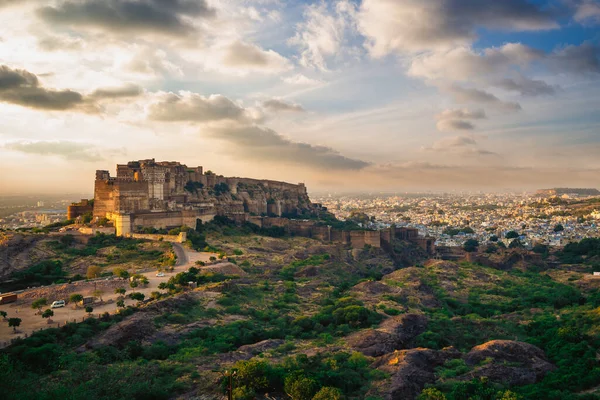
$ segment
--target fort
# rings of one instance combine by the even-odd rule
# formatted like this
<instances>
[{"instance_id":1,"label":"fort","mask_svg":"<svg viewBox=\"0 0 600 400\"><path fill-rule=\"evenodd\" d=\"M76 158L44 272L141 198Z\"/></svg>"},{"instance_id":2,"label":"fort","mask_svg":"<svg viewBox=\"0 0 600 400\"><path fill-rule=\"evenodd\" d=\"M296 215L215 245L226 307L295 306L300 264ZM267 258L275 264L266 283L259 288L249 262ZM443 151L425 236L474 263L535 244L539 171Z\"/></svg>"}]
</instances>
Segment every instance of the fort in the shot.
<instances>
[{"instance_id":1,"label":"fort","mask_svg":"<svg viewBox=\"0 0 600 400\"><path fill-rule=\"evenodd\" d=\"M238 222L244 222L250 215L263 216L271 216L312 214L318 211L318 205L311 203L304 184L291 184L277 181L219 176L209 171L204 172L202 167L188 167L178 162L157 162L153 159L128 162L122 165L117 165L117 175L113 178L107 170L96 170L93 209L94 219L106 218L114 223L118 235L129 234L140 228L169 228L185 225L195 227L196 220L209 221L217 215L226 216Z\"/></svg>"},{"instance_id":2,"label":"fort","mask_svg":"<svg viewBox=\"0 0 600 400\"><path fill-rule=\"evenodd\" d=\"M184 226L195 227L198 220L208 222L218 215L227 217L238 223L248 222L264 228L281 227L290 235L309 237L328 242L344 243L358 249L367 245L378 248L391 249L393 241L397 239L413 242L431 255L434 251L433 239L420 237L417 229L393 227L379 231L363 230L349 231L337 230L320 222L317 216L327 212L326 208L311 202L304 183L292 184L278 181L219 176L209 171L204 172L202 167L189 167L178 162L157 162L151 158L117 165L115 178L106 170L96 170L94 200L76 203L69 207L69 215L75 218L91 211L95 220L106 219L113 223L118 236L131 236L147 228L166 229Z\"/></svg>"}]
</instances>

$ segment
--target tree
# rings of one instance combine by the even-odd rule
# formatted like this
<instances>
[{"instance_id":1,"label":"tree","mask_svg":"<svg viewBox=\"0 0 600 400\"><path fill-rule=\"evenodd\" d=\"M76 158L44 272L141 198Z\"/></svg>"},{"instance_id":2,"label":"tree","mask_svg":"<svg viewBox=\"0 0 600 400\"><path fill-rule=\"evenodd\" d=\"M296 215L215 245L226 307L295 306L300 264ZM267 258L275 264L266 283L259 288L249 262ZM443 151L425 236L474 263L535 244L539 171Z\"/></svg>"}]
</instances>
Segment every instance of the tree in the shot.
<instances>
[{"instance_id":1,"label":"tree","mask_svg":"<svg viewBox=\"0 0 600 400\"><path fill-rule=\"evenodd\" d=\"M53 310L49 309L46 309L42 314L42 318L49 318L53 316L54 314Z\"/></svg>"},{"instance_id":2,"label":"tree","mask_svg":"<svg viewBox=\"0 0 600 400\"><path fill-rule=\"evenodd\" d=\"M505 236L506 239L515 239L519 237L520 236L516 231L512 230L508 232L507 232Z\"/></svg>"},{"instance_id":3,"label":"tree","mask_svg":"<svg viewBox=\"0 0 600 400\"><path fill-rule=\"evenodd\" d=\"M284 387L286 394L292 398L292 400L311 400L315 394L317 387L317 383L312 379L301 376L298 377L294 376L290 376L285 379L285 383Z\"/></svg>"},{"instance_id":4,"label":"tree","mask_svg":"<svg viewBox=\"0 0 600 400\"><path fill-rule=\"evenodd\" d=\"M153 300L157 300L161 298L161 293L157 291L152 291L154 292L151 292L150 296Z\"/></svg>"},{"instance_id":5,"label":"tree","mask_svg":"<svg viewBox=\"0 0 600 400\"><path fill-rule=\"evenodd\" d=\"M114 292L116 293L114 294L118 294L122 296L123 295L126 293L126 289L123 287L118 287L120 288L116 288Z\"/></svg>"},{"instance_id":6,"label":"tree","mask_svg":"<svg viewBox=\"0 0 600 400\"><path fill-rule=\"evenodd\" d=\"M89 266L86 273L86 277L89 279L93 279L98 277L101 275L102 271L101 267L97 266Z\"/></svg>"},{"instance_id":7,"label":"tree","mask_svg":"<svg viewBox=\"0 0 600 400\"><path fill-rule=\"evenodd\" d=\"M492 242L498 242L499 239L497 235L493 235L488 239Z\"/></svg>"},{"instance_id":8,"label":"tree","mask_svg":"<svg viewBox=\"0 0 600 400\"><path fill-rule=\"evenodd\" d=\"M562 224L558 224L554 227L553 231L557 233L560 232L564 231L564 228Z\"/></svg>"},{"instance_id":9,"label":"tree","mask_svg":"<svg viewBox=\"0 0 600 400\"><path fill-rule=\"evenodd\" d=\"M93 214L90 212L89 212L82 215L82 223L87 224L91 222L93 218Z\"/></svg>"},{"instance_id":10,"label":"tree","mask_svg":"<svg viewBox=\"0 0 600 400\"><path fill-rule=\"evenodd\" d=\"M489 243L486 248L485 251L485 252L489 254L494 253L498 251L498 246L492 243Z\"/></svg>"},{"instance_id":11,"label":"tree","mask_svg":"<svg viewBox=\"0 0 600 400\"><path fill-rule=\"evenodd\" d=\"M22 321L20 318L9 318L8 322L8 326L11 327L13 327L14 332L16 333L16 328L19 327Z\"/></svg>"},{"instance_id":12,"label":"tree","mask_svg":"<svg viewBox=\"0 0 600 400\"><path fill-rule=\"evenodd\" d=\"M60 237L60 243L67 247L71 246L75 241L75 239L73 235L71 234L66 234L66 235Z\"/></svg>"},{"instance_id":13,"label":"tree","mask_svg":"<svg viewBox=\"0 0 600 400\"><path fill-rule=\"evenodd\" d=\"M41 313L41 308L47 305L47 299L45 298L41 298L32 302L31 307L38 310L38 313Z\"/></svg>"},{"instance_id":14,"label":"tree","mask_svg":"<svg viewBox=\"0 0 600 400\"><path fill-rule=\"evenodd\" d=\"M104 293L101 289L98 289L94 291L93 294L94 297L98 297L102 303L103 300L102 297Z\"/></svg>"},{"instance_id":15,"label":"tree","mask_svg":"<svg viewBox=\"0 0 600 400\"><path fill-rule=\"evenodd\" d=\"M7 315L8 315L6 311L0 311L0 316L4 319L2 320L6 320L7 319Z\"/></svg>"},{"instance_id":16,"label":"tree","mask_svg":"<svg viewBox=\"0 0 600 400\"><path fill-rule=\"evenodd\" d=\"M73 294L71 294L69 298L69 302L75 303L76 305L83 300L83 296L81 294L75 293Z\"/></svg>"},{"instance_id":17,"label":"tree","mask_svg":"<svg viewBox=\"0 0 600 400\"><path fill-rule=\"evenodd\" d=\"M509 245L509 249L511 249L522 248L523 246L520 240L518 239L514 239Z\"/></svg>"},{"instance_id":18,"label":"tree","mask_svg":"<svg viewBox=\"0 0 600 400\"><path fill-rule=\"evenodd\" d=\"M469 239L464 243L463 247L465 251L469 252L473 252L477 251L478 245L479 247L479 243L477 240L473 239Z\"/></svg>"},{"instance_id":19,"label":"tree","mask_svg":"<svg viewBox=\"0 0 600 400\"><path fill-rule=\"evenodd\" d=\"M324 387L316 393L316 395L311 399L314 400L342 400L342 393L339 389L332 387Z\"/></svg>"},{"instance_id":20,"label":"tree","mask_svg":"<svg viewBox=\"0 0 600 400\"><path fill-rule=\"evenodd\" d=\"M123 308L125 307L125 303L123 299L121 299L116 302L116 306L119 308Z\"/></svg>"},{"instance_id":21,"label":"tree","mask_svg":"<svg viewBox=\"0 0 600 400\"><path fill-rule=\"evenodd\" d=\"M130 293L129 296L132 300L137 300L135 301L141 302L144 300L145 296L143 293L137 292L132 292L134 293Z\"/></svg>"},{"instance_id":22,"label":"tree","mask_svg":"<svg viewBox=\"0 0 600 400\"><path fill-rule=\"evenodd\" d=\"M113 269L113 274L118 277L123 278L125 279L129 277L129 275L128 271L122 268L117 268Z\"/></svg>"},{"instance_id":23,"label":"tree","mask_svg":"<svg viewBox=\"0 0 600 400\"><path fill-rule=\"evenodd\" d=\"M139 284L137 280L133 280L129 282L131 283L129 284L131 288L135 288L139 286Z\"/></svg>"},{"instance_id":24,"label":"tree","mask_svg":"<svg viewBox=\"0 0 600 400\"><path fill-rule=\"evenodd\" d=\"M440 391L438 389L432 388L426 388L428 389L424 389L418 397L418 400L445 400L447 399L445 395Z\"/></svg>"},{"instance_id":25,"label":"tree","mask_svg":"<svg viewBox=\"0 0 600 400\"><path fill-rule=\"evenodd\" d=\"M93 311L93 307L89 306L86 306L85 308L85 312L89 313L88 314L88 315L92 315L91 314Z\"/></svg>"}]
</instances>

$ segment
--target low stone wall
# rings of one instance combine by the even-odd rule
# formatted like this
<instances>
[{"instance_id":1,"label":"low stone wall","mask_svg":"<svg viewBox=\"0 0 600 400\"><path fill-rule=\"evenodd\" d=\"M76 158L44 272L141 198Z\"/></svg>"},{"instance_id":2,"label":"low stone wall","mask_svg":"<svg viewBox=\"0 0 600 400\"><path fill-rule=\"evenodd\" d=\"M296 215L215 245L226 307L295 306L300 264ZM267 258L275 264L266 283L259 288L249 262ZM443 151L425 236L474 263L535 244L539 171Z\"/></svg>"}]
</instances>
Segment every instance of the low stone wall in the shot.
<instances>
[{"instance_id":1,"label":"low stone wall","mask_svg":"<svg viewBox=\"0 0 600 400\"><path fill-rule=\"evenodd\" d=\"M156 241L162 241L174 243L182 243L187 240L187 236L186 232L182 232L177 235L152 234L146 234L130 233L124 236L130 238L151 240Z\"/></svg>"},{"instance_id":2,"label":"low stone wall","mask_svg":"<svg viewBox=\"0 0 600 400\"><path fill-rule=\"evenodd\" d=\"M115 227L81 227L80 229L79 227L79 232L85 235L96 235L97 233L108 234L115 234Z\"/></svg>"}]
</instances>

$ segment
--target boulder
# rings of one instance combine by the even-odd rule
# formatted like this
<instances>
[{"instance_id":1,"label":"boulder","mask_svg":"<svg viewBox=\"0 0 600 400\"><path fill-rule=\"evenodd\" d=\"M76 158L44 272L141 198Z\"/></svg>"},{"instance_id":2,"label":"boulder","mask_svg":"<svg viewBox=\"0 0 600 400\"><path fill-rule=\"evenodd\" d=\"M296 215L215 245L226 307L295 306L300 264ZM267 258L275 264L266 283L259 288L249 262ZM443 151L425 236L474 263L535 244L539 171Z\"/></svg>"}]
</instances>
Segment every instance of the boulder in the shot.
<instances>
[{"instance_id":1,"label":"boulder","mask_svg":"<svg viewBox=\"0 0 600 400\"><path fill-rule=\"evenodd\" d=\"M436 381L435 368L444 364L448 359L460 357L460 352L453 348L448 348L440 351L422 348L415 348L415 349L396 351L379 358L374 362L372 366L386 373L390 374L390 379L384 383L380 383L369 394L379 396L386 400L411 400L416 398L427 384L432 384Z\"/></svg>"},{"instance_id":2,"label":"boulder","mask_svg":"<svg viewBox=\"0 0 600 400\"><path fill-rule=\"evenodd\" d=\"M473 348L464 358L467 365L474 367L474 370L458 379L470 380L474 377L487 377L492 381L510 385L523 385L537 383L549 372L556 368L548 360L542 350L535 346L527 343L508 340L494 340Z\"/></svg>"},{"instance_id":3,"label":"boulder","mask_svg":"<svg viewBox=\"0 0 600 400\"><path fill-rule=\"evenodd\" d=\"M418 314L405 314L386 319L377 329L368 329L360 331L348 337L347 341L350 346L368 356L376 357L397 350L408 348L415 337L424 332L427 325L427 319L424 315Z\"/></svg>"}]
</instances>

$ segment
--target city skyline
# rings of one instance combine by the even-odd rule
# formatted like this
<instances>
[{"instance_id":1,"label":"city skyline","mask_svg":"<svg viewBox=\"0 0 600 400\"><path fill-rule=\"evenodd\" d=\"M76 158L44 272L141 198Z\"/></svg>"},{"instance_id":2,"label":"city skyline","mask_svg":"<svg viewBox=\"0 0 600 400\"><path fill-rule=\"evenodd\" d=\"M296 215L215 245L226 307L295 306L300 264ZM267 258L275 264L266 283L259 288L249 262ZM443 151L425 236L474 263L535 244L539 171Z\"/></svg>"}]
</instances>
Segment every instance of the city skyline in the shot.
<instances>
[{"instance_id":1,"label":"city skyline","mask_svg":"<svg viewBox=\"0 0 600 400\"><path fill-rule=\"evenodd\" d=\"M0 140L0 195L73 191L91 192L95 169L110 169L131 159L171 160L201 166L227 176L243 176L305 183L310 191L527 190L560 186L599 188L600 164L600 94L600 3L594 0L512 1L407 0L317 1L240 0L218 1L109 0L98 3L91 0L47 1L0 1L0 108L3 118Z\"/></svg>"}]
</instances>

